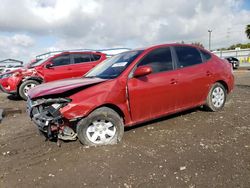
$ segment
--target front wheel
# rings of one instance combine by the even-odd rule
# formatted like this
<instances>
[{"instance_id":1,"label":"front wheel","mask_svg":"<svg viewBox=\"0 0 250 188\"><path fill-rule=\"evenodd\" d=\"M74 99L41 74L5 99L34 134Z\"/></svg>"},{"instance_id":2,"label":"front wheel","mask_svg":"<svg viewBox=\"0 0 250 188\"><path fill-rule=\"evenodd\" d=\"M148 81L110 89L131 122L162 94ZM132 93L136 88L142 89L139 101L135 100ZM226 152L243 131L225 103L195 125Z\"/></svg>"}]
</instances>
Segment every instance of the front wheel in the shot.
<instances>
[{"instance_id":1,"label":"front wheel","mask_svg":"<svg viewBox=\"0 0 250 188\"><path fill-rule=\"evenodd\" d=\"M77 125L77 135L81 143L86 145L93 146L102 145L115 144L119 142L122 138L124 131L124 126L122 118L113 110L109 108L105 107L102 107L94 111L88 116L80 121Z\"/></svg>"},{"instance_id":2,"label":"front wheel","mask_svg":"<svg viewBox=\"0 0 250 188\"><path fill-rule=\"evenodd\" d=\"M226 101L227 93L225 88L222 84L218 83L215 83L211 88L208 94L205 107L210 111L217 111L221 110L224 106Z\"/></svg>"},{"instance_id":3,"label":"front wheel","mask_svg":"<svg viewBox=\"0 0 250 188\"><path fill-rule=\"evenodd\" d=\"M34 80L26 80L28 81L24 81L20 86L19 89L19 93L18 93L19 95L22 99L27 100L28 95L28 91L32 88L33 88L38 85L40 84L40 83Z\"/></svg>"}]
</instances>

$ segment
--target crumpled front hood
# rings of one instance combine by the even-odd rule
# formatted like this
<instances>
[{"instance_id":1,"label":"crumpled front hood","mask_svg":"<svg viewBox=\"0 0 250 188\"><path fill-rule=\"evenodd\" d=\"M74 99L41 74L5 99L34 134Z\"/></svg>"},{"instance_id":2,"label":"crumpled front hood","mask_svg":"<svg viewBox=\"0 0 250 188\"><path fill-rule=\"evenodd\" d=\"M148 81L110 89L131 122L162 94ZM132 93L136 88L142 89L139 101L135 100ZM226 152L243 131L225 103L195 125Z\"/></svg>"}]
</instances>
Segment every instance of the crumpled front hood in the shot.
<instances>
[{"instance_id":1,"label":"crumpled front hood","mask_svg":"<svg viewBox=\"0 0 250 188\"><path fill-rule=\"evenodd\" d=\"M68 79L57 81L55 81L39 85L34 88L31 89L28 93L29 98L33 99L34 98L43 97L43 96L59 94L81 87L92 85L106 81L105 79L95 78L75 78L73 79Z\"/></svg>"}]
</instances>

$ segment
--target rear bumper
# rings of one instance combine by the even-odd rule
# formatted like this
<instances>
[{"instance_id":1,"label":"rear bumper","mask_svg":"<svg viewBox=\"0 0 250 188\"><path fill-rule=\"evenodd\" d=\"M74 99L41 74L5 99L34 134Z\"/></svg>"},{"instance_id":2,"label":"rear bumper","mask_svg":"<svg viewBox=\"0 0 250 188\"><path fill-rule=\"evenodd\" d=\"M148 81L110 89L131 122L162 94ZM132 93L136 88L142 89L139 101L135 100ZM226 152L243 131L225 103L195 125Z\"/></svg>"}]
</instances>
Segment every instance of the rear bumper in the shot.
<instances>
[{"instance_id":1,"label":"rear bumper","mask_svg":"<svg viewBox=\"0 0 250 188\"><path fill-rule=\"evenodd\" d=\"M234 90L235 84L235 79L233 73L229 78L227 83L228 85L228 93L232 92L233 88Z\"/></svg>"}]
</instances>

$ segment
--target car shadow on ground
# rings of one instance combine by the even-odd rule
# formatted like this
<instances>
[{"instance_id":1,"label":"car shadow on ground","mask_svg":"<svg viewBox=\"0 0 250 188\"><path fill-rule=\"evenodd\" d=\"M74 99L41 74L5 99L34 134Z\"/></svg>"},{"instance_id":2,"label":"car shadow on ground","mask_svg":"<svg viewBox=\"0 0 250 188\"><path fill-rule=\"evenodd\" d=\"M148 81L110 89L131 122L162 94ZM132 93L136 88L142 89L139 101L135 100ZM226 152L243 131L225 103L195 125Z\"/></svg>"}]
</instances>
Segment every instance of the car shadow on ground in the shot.
<instances>
[{"instance_id":1,"label":"car shadow on ground","mask_svg":"<svg viewBox=\"0 0 250 188\"><path fill-rule=\"evenodd\" d=\"M202 107L198 107L190 109L180 112L174 114L168 115L155 119L142 123L136 124L130 127L125 127L125 131L129 131L132 130L142 127L147 126L151 124L157 123L168 120L181 116L183 116L194 112L203 111L207 111L206 109L201 106Z\"/></svg>"},{"instance_id":2,"label":"car shadow on ground","mask_svg":"<svg viewBox=\"0 0 250 188\"><path fill-rule=\"evenodd\" d=\"M6 97L10 100L15 101L22 101L24 99L20 99L22 98L16 95L9 95Z\"/></svg>"}]
</instances>

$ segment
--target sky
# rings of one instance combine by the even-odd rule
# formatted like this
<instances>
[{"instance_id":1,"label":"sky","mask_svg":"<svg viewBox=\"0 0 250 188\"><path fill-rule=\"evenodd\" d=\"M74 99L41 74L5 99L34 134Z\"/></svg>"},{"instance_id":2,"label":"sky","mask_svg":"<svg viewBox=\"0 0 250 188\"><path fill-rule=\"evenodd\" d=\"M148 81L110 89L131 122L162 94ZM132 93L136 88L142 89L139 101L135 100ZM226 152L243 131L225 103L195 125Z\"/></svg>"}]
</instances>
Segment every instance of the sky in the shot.
<instances>
[{"instance_id":1,"label":"sky","mask_svg":"<svg viewBox=\"0 0 250 188\"><path fill-rule=\"evenodd\" d=\"M156 44L180 42L184 41L185 43L200 42L208 49L208 29L212 31L211 48L215 49L229 46L236 43L243 43L250 42L247 38L244 32L246 25L250 23L250 0L153 0L56 0L0 0L0 60L8 58L13 58L22 60L27 62L39 54L55 50L84 49L100 49L117 47L138 48Z\"/></svg>"}]
</instances>

